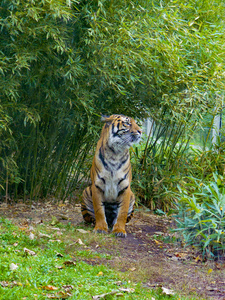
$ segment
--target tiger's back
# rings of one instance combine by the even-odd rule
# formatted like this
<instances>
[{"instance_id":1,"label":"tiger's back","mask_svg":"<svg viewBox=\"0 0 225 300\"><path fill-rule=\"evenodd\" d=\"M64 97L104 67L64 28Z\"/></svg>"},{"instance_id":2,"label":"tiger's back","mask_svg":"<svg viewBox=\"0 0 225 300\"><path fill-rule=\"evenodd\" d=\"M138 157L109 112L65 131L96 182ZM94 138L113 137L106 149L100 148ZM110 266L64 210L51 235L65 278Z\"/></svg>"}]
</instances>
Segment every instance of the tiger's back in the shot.
<instances>
[{"instance_id":1,"label":"tiger's back","mask_svg":"<svg viewBox=\"0 0 225 300\"><path fill-rule=\"evenodd\" d=\"M91 169L91 179L92 183L90 187L86 188L83 193L82 212L84 218L86 222L91 222L95 223L95 231L100 232L107 232L109 227L113 226L113 232L118 236L126 236L125 223L129 221L133 213L133 209L135 198L130 188L132 177L129 150L130 146L135 142L139 142L141 135L141 130L132 118L121 115L112 115L112 116L104 118L105 125L103 127L100 139L97 144L96 150Z\"/></svg>"}]
</instances>

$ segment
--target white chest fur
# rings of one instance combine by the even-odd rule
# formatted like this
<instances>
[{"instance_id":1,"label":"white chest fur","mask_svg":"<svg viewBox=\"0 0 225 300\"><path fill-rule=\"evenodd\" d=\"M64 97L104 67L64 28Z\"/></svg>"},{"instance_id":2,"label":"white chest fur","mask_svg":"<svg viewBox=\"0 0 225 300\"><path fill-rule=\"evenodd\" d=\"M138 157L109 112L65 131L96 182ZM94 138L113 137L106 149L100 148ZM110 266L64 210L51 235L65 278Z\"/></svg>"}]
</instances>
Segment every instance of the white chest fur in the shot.
<instances>
[{"instance_id":1,"label":"white chest fur","mask_svg":"<svg viewBox=\"0 0 225 300\"><path fill-rule=\"evenodd\" d=\"M95 184L101 189L104 195L104 201L107 202L116 202L120 192L124 189L129 186L129 178L126 177L126 173L124 172L116 172L104 170L103 172L100 172Z\"/></svg>"}]
</instances>

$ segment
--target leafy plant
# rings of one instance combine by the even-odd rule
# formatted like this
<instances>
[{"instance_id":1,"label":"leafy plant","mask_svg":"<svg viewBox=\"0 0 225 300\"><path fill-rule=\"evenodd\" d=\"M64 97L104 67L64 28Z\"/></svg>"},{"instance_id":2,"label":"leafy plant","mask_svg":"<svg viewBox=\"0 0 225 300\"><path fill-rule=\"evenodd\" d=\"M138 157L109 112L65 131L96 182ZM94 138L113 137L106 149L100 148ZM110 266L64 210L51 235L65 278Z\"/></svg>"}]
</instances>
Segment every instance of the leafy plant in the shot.
<instances>
[{"instance_id":1,"label":"leafy plant","mask_svg":"<svg viewBox=\"0 0 225 300\"><path fill-rule=\"evenodd\" d=\"M178 228L176 230L180 232L183 236L184 242L189 245L193 245L202 251L203 256L217 258L224 256L225 250L225 186L224 188L225 181L224 177L213 173L213 180L207 183L203 183L199 179L189 178L189 183L187 188L180 188L180 195L178 195L177 212L175 216Z\"/></svg>"},{"instance_id":2,"label":"leafy plant","mask_svg":"<svg viewBox=\"0 0 225 300\"><path fill-rule=\"evenodd\" d=\"M224 152L225 142L218 141L218 143L202 150L203 149L192 148L192 150L189 157L187 162L189 174L193 175L192 176L201 180L204 182L210 181L213 177L213 173L217 173L220 175L224 176L225 174L225 150Z\"/></svg>"},{"instance_id":3,"label":"leafy plant","mask_svg":"<svg viewBox=\"0 0 225 300\"><path fill-rule=\"evenodd\" d=\"M136 117L143 118L149 115L158 122L164 113L162 128L168 124L180 135L184 120L188 122L191 115L195 121L201 117L201 113L221 103L224 89L224 52L222 51L224 42L224 4L218 0L209 1L193 0L186 3L182 1L109 1L101 0L97 1L57 0L30 1L2 0L0 14L1 39L0 44L0 98L0 197L11 195L18 198L21 193L26 198L44 197L50 193L63 198L71 196L85 175L84 161L100 129L99 120L100 114L122 113ZM161 151L153 142L153 151L158 148L159 169L166 163L162 160ZM175 150L169 131L166 140L171 140L170 148ZM159 181L168 178L169 174L157 176ZM174 154L166 150L168 157Z\"/></svg>"},{"instance_id":4,"label":"leafy plant","mask_svg":"<svg viewBox=\"0 0 225 300\"><path fill-rule=\"evenodd\" d=\"M133 163L133 185L140 202L152 209L161 209L165 211L169 210L173 204L174 194L177 189L177 185L180 180L187 154L188 142L188 137L183 124L173 120L168 120L167 117L163 118L163 115L160 122L154 122L154 135L151 130L148 137L141 145L136 147L133 152L134 156Z\"/></svg>"}]
</instances>

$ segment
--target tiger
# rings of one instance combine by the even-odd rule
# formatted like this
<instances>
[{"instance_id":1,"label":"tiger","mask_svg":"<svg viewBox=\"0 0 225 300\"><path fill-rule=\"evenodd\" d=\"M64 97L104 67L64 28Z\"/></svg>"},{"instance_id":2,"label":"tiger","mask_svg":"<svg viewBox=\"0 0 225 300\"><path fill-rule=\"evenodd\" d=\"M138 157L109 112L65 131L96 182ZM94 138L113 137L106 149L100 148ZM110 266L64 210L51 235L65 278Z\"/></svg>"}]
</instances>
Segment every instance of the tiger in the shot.
<instances>
[{"instance_id":1,"label":"tiger","mask_svg":"<svg viewBox=\"0 0 225 300\"><path fill-rule=\"evenodd\" d=\"M95 154L93 160L90 174L91 178L91 185L84 190L82 196L81 210L83 218L86 223L95 223L94 232L101 233L107 233L110 227L117 237L126 237L127 235L125 228L125 224L132 218L134 210L135 197L130 187L132 176L129 149L134 143L138 143L141 138L142 132L141 128L137 125L134 119L123 115L115 114L109 116L102 116L101 119L104 123L100 137L97 143Z\"/></svg>"}]
</instances>

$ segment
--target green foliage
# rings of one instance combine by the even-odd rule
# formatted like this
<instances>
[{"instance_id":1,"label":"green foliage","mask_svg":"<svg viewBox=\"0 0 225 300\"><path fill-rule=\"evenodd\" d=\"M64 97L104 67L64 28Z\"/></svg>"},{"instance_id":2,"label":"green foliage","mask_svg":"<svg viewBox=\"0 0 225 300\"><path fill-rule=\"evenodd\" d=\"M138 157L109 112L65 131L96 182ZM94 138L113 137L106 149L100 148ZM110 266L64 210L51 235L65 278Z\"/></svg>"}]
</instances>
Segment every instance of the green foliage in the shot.
<instances>
[{"instance_id":1,"label":"green foliage","mask_svg":"<svg viewBox=\"0 0 225 300\"><path fill-rule=\"evenodd\" d=\"M177 190L177 186L183 174L185 162L187 155L188 141L188 137L185 133L185 126L181 123L179 127L176 121L170 120L166 120L162 118L162 122L155 122L152 126L151 130L147 139L144 143L134 149L133 170L133 186L136 194L140 202L151 209L161 209L164 211L168 211L173 204L174 194ZM154 125L154 135L152 133Z\"/></svg>"},{"instance_id":2,"label":"green foliage","mask_svg":"<svg viewBox=\"0 0 225 300\"><path fill-rule=\"evenodd\" d=\"M149 115L156 120L163 116L162 126L172 119L171 126L188 128L188 122L196 123L204 112L220 104L224 87L224 55L223 50L224 22L224 4L218 0L211 1L193 0L186 3L182 1L106 1L48 0L38 1L2 0L0 14L1 37L0 42L0 131L0 183L1 195L16 196L21 193L30 198L44 196L50 193L63 197L71 194L85 174L83 164L100 128L99 121L99 114L123 113L132 116L142 118Z\"/></svg>"},{"instance_id":3,"label":"green foliage","mask_svg":"<svg viewBox=\"0 0 225 300\"><path fill-rule=\"evenodd\" d=\"M187 170L186 174L195 178L197 178L203 182L207 183L208 182L212 180L213 180L213 173L217 173L222 176L224 176L225 174L225 143L223 142L218 141L218 143L217 144L205 149L205 150L194 148L192 150L186 162L187 166Z\"/></svg>"},{"instance_id":4,"label":"green foliage","mask_svg":"<svg viewBox=\"0 0 225 300\"><path fill-rule=\"evenodd\" d=\"M84 104L81 93L76 93L77 76L83 76L81 59L79 53L74 49L74 42L70 40L73 33L71 29L75 22L73 10L68 3L60 1L29 1L25 3L21 1L2 1L1 17L1 29L2 33L1 46L2 78L0 84L0 90L4 114L1 120L5 128L4 132L0 132L1 138L0 156L2 160L1 168L5 183L9 185L9 193L14 195L18 193L29 194L31 198L35 195L43 196L52 191L65 196L68 186L69 174L73 174L73 179L69 182L72 186L79 176L76 172L79 168L89 147L86 136L88 119L86 114L91 114L91 110L87 113L88 98ZM77 1L70 1L71 5L75 5Z\"/></svg>"},{"instance_id":5,"label":"green foliage","mask_svg":"<svg viewBox=\"0 0 225 300\"><path fill-rule=\"evenodd\" d=\"M176 219L178 228L177 230L182 233L184 241L187 244L197 246L202 252L203 256L214 257L214 258L223 257L225 252L225 234L224 230L225 226L225 187L224 189L225 179L223 176L213 173L213 178L206 184L197 179L189 178L189 182L186 189L184 188L180 188L180 194L178 198Z\"/></svg>"},{"instance_id":6,"label":"green foliage","mask_svg":"<svg viewBox=\"0 0 225 300\"><path fill-rule=\"evenodd\" d=\"M96 69L96 75L100 75L100 82L123 92L124 96L118 95L119 99L115 98L116 103L126 95L130 98L129 102L123 101L122 107L135 104L134 99L138 97L139 103L138 107L149 107L153 110L159 107L161 102L171 108L173 107L173 116L179 118L180 113L184 114L191 109L193 114L199 114L199 109L212 105L211 92L224 90L223 57L222 53L224 25L223 18L224 7L220 1L204 1L204 7L201 1L190 1L186 4L181 1L155 1L151 2L143 1L135 1L131 2L125 1L98 1L98 8L94 9L93 2L87 4L86 10L92 17L88 34L87 45L94 58L91 62ZM96 83L98 78L94 77ZM214 13L207 13L207 10Z\"/></svg>"}]
</instances>

